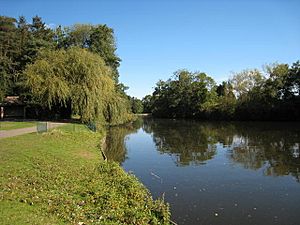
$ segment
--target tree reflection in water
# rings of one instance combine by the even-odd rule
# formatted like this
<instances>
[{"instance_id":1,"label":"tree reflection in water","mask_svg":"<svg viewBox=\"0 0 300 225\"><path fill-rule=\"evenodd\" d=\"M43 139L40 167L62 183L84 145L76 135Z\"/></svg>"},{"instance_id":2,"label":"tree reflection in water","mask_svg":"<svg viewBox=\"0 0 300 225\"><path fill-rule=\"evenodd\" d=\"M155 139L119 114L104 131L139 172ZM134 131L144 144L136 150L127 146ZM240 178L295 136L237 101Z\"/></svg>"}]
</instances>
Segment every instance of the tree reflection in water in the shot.
<instances>
[{"instance_id":1,"label":"tree reflection in water","mask_svg":"<svg viewBox=\"0 0 300 225\"><path fill-rule=\"evenodd\" d=\"M231 145L231 153L229 156L234 162L242 164L245 168L254 169L254 170L262 168L265 175L274 176L293 175L299 183L300 167L299 148L300 138L299 134L300 134L299 126L289 123L254 123L250 126L245 127L245 124L239 124L236 128L236 132L234 136L234 139Z\"/></svg>"},{"instance_id":2,"label":"tree reflection in water","mask_svg":"<svg viewBox=\"0 0 300 225\"><path fill-rule=\"evenodd\" d=\"M255 170L262 169L265 175L272 176L293 175L299 183L300 177L300 159L299 155L300 131L300 124L286 123L258 122L207 122L176 120L145 118L144 120L140 119L134 123L129 125L110 128L107 140L107 148L106 153L108 159L112 159L121 163L126 159L127 152L125 142L126 136L135 132L142 127L143 131L151 135L158 151L163 154L167 154L171 155L177 166L199 165L207 163L220 151L225 151L228 158L231 162L242 165L245 168Z\"/></svg>"},{"instance_id":3,"label":"tree reflection in water","mask_svg":"<svg viewBox=\"0 0 300 225\"><path fill-rule=\"evenodd\" d=\"M175 157L175 162L178 166L195 165L200 165L206 163L206 161L212 159L216 153L216 148L217 140L212 132L215 132L208 123L201 123L192 121L174 120L167 120L147 119L144 121L143 130L146 132L151 134L152 136L158 151L169 154Z\"/></svg>"},{"instance_id":4,"label":"tree reflection in water","mask_svg":"<svg viewBox=\"0 0 300 225\"><path fill-rule=\"evenodd\" d=\"M108 160L112 160L117 162L122 163L126 160L127 156L127 151L125 143L125 138L130 134L137 133L138 129L142 127L143 120L142 118L138 118L137 120L132 123L127 124L123 125L110 127L107 132L106 140L106 144L104 152Z\"/></svg>"}]
</instances>

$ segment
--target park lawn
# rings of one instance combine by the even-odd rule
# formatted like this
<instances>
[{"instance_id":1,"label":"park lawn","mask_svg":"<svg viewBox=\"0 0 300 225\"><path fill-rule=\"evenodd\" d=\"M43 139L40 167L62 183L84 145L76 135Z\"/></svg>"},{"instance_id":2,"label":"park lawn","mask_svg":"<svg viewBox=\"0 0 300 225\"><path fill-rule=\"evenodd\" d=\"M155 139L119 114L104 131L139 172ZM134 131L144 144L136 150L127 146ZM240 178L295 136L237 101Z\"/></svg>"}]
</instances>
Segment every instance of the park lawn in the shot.
<instances>
[{"instance_id":1,"label":"park lawn","mask_svg":"<svg viewBox=\"0 0 300 225\"><path fill-rule=\"evenodd\" d=\"M20 122L10 121L6 121L2 122L1 120L0 125L0 130L9 130L23 128L36 126L36 122Z\"/></svg>"},{"instance_id":2,"label":"park lawn","mask_svg":"<svg viewBox=\"0 0 300 225\"><path fill-rule=\"evenodd\" d=\"M0 218L1 224L169 224L169 210L167 205L159 200L153 200L147 190L136 178L128 174L116 163L104 161L100 153L99 145L104 133L94 133L88 130L82 125L75 126L70 124L43 134L29 134L0 140Z\"/></svg>"}]
</instances>

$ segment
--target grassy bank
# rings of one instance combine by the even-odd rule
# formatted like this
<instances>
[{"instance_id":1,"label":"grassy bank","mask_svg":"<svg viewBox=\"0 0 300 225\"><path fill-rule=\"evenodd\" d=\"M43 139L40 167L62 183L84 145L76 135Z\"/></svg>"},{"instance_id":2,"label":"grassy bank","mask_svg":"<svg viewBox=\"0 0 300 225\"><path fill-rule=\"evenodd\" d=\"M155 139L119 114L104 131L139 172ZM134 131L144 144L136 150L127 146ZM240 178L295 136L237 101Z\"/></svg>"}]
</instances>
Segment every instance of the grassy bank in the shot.
<instances>
[{"instance_id":1,"label":"grassy bank","mask_svg":"<svg viewBox=\"0 0 300 225\"><path fill-rule=\"evenodd\" d=\"M8 121L2 122L1 120L0 125L0 130L9 130L23 128L36 126L36 122L16 122Z\"/></svg>"},{"instance_id":2,"label":"grassy bank","mask_svg":"<svg viewBox=\"0 0 300 225\"><path fill-rule=\"evenodd\" d=\"M68 125L46 134L29 134L0 140L0 176L0 218L1 224L168 224L169 212L167 206L160 201L153 201L149 193L136 178L124 172L116 163L104 162L99 151L99 143L103 135L99 133L92 133L84 128L83 126L75 129L73 125Z\"/></svg>"}]
</instances>

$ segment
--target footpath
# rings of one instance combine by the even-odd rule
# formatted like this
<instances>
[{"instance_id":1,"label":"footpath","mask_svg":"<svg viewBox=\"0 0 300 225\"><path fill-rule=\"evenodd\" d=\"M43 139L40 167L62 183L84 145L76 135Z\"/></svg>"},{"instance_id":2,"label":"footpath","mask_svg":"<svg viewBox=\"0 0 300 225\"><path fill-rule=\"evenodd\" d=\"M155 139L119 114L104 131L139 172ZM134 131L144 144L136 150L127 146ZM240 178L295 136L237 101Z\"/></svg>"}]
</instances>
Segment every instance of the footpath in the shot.
<instances>
[{"instance_id":1,"label":"footpath","mask_svg":"<svg viewBox=\"0 0 300 225\"><path fill-rule=\"evenodd\" d=\"M37 126L33 126L33 127L22 128L18 129L8 130L0 130L0 139L5 138L21 135L29 133L32 133L37 132ZM58 123L48 122L48 129L51 129L60 126L64 125L66 123Z\"/></svg>"}]
</instances>

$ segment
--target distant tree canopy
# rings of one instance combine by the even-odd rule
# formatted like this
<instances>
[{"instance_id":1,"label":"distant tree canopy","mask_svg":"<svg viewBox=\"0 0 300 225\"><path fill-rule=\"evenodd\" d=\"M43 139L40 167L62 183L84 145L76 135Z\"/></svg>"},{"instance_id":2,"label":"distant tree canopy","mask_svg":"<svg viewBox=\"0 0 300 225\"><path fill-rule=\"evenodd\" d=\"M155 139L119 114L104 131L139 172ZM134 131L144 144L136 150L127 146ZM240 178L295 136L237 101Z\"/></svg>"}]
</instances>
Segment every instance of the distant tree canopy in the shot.
<instances>
[{"instance_id":1,"label":"distant tree canopy","mask_svg":"<svg viewBox=\"0 0 300 225\"><path fill-rule=\"evenodd\" d=\"M144 111L142 99L141 101L140 99L133 97L132 96L130 100L131 104L131 111L136 114L142 113Z\"/></svg>"},{"instance_id":2,"label":"distant tree canopy","mask_svg":"<svg viewBox=\"0 0 300 225\"><path fill-rule=\"evenodd\" d=\"M153 112L153 115L158 117L179 118L216 119L229 120L235 119L244 120L300 120L300 62L298 61L291 66L284 64L275 64L266 66L265 74L257 69L251 70L244 70L238 73L233 74L232 78L217 85L212 78L203 73L198 72L194 73L186 70L180 70L174 73L173 78L166 81L159 81L156 85L155 89L152 95L148 95L143 98L144 112Z\"/></svg>"},{"instance_id":3,"label":"distant tree canopy","mask_svg":"<svg viewBox=\"0 0 300 225\"><path fill-rule=\"evenodd\" d=\"M38 16L33 17L32 23L28 24L23 16L17 19L0 15L0 102L6 95L19 95L25 102L33 103L49 112L64 112L64 116L70 116L70 114L78 114L83 122L98 121L114 124L126 122L131 118L131 102L125 92L126 86L118 81L119 74L118 69L121 60L116 54L116 46L113 29L105 25L76 24L69 27L58 26L54 29L49 28Z\"/></svg>"},{"instance_id":4,"label":"distant tree canopy","mask_svg":"<svg viewBox=\"0 0 300 225\"><path fill-rule=\"evenodd\" d=\"M160 117L185 118L198 117L202 117L202 113L211 108L213 108L216 103L217 94L216 91L216 85L213 79L204 73L193 73L186 70L180 70L174 73L174 78L166 81L159 81L156 86L151 99L148 97L144 99L144 103L147 103L144 108L149 108L149 104L151 104L153 114Z\"/></svg>"}]
</instances>

